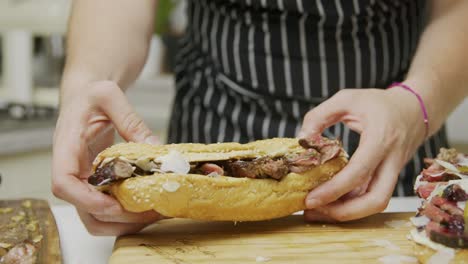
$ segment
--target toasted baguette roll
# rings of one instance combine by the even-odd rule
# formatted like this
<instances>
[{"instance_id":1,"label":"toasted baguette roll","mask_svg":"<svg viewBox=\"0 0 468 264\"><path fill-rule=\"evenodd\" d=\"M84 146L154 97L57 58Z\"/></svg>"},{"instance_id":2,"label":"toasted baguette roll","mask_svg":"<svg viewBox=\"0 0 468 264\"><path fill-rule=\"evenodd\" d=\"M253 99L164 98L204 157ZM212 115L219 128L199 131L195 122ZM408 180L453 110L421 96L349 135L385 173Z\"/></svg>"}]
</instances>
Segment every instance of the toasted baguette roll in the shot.
<instances>
[{"instance_id":1,"label":"toasted baguette roll","mask_svg":"<svg viewBox=\"0 0 468 264\"><path fill-rule=\"evenodd\" d=\"M244 177L219 176L213 177L197 174L163 173L157 172L150 175L138 177L132 177L106 185L100 188L116 197L126 210L133 212L141 212L149 210L154 210L166 216L208 220L251 221L263 220L281 217L305 209L305 198L309 191L331 178L347 164L347 155L341 148L339 154L328 160L301 173L289 172L279 180L268 178L256 179ZM285 138L277 138L257 141L246 144L230 143L206 144L177 144L158 146L131 143L121 144L110 147L99 154L94 163L95 170L102 166L103 162L115 158L124 158L131 161L140 160L156 160L174 150L178 152L191 164L195 163L234 160L248 160L264 157L276 158L302 152L304 148L299 145L297 139Z\"/></svg>"}]
</instances>

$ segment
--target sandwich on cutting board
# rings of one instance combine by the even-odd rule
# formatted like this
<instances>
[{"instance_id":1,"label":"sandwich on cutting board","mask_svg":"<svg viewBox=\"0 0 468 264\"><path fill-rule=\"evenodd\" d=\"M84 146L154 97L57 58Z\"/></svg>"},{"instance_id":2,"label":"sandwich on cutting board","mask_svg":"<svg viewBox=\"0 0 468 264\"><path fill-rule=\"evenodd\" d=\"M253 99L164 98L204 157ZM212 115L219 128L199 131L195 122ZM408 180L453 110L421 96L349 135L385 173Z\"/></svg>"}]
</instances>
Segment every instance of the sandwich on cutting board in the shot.
<instances>
[{"instance_id":1,"label":"sandwich on cutting board","mask_svg":"<svg viewBox=\"0 0 468 264\"><path fill-rule=\"evenodd\" d=\"M286 216L305 209L305 197L311 190L334 176L347 164L347 156L339 141L320 137L310 139L276 138L257 141L245 144L233 143L201 144L175 144L156 146L145 144L129 143L117 144L101 152L96 158L93 165L93 174L88 178L89 183L114 196L127 211L138 212L154 210L166 216L206 220L253 221L271 219Z\"/></svg>"}]
</instances>

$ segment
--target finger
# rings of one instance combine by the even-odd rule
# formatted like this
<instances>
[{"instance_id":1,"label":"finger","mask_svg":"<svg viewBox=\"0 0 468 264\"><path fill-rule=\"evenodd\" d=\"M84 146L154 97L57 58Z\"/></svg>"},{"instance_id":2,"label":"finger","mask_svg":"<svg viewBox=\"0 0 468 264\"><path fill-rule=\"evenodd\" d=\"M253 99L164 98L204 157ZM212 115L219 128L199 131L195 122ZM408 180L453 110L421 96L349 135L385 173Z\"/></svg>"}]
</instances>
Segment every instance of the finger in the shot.
<instances>
[{"instance_id":1,"label":"finger","mask_svg":"<svg viewBox=\"0 0 468 264\"><path fill-rule=\"evenodd\" d=\"M63 133L63 135L59 135L53 151L52 191L55 196L72 204L88 212L95 213L106 211L107 212L117 212L122 211L121 207L115 199L98 191L87 184L86 179L89 175L89 171L81 168L80 164L89 163L89 157L85 154L88 150L82 145L85 145L79 137L73 134L76 125L70 124L69 133Z\"/></svg>"},{"instance_id":2,"label":"finger","mask_svg":"<svg viewBox=\"0 0 468 264\"><path fill-rule=\"evenodd\" d=\"M144 228L147 224L136 223L132 224L126 223L102 222L96 219L91 215L81 210L77 210L80 217L85 226L90 234L98 236L115 236L127 234L132 234L137 232Z\"/></svg>"},{"instance_id":3,"label":"finger","mask_svg":"<svg viewBox=\"0 0 468 264\"><path fill-rule=\"evenodd\" d=\"M344 96L336 94L329 99L320 104L308 112L304 117L303 123L300 131L297 137L303 138L310 137L321 133L328 127L340 121L343 116L347 114L347 108L350 104L346 102L347 98Z\"/></svg>"},{"instance_id":4,"label":"finger","mask_svg":"<svg viewBox=\"0 0 468 264\"><path fill-rule=\"evenodd\" d=\"M146 125L143 120L133 109L124 93L114 82L106 81L103 81L93 84L99 88L99 92L97 94L98 100L102 102L100 105L105 112L109 116L120 135L127 141L139 142L153 144L158 144L159 140L153 135L151 131Z\"/></svg>"},{"instance_id":5,"label":"finger","mask_svg":"<svg viewBox=\"0 0 468 264\"><path fill-rule=\"evenodd\" d=\"M320 211L314 210L305 210L304 213L304 219L307 221L313 222L328 223L336 223L337 221L331 217L319 212Z\"/></svg>"},{"instance_id":6,"label":"finger","mask_svg":"<svg viewBox=\"0 0 468 264\"><path fill-rule=\"evenodd\" d=\"M125 211L121 214L117 215L99 214L100 213L92 215L98 220L104 222L130 223L134 223L149 224L157 221L163 219L163 217L155 211L151 210L152 211L148 211L140 213L134 213L126 211Z\"/></svg>"},{"instance_id":7,"label":"finger","mask_svg":"<svg viewBox=\"0 0 468 264\"><path fill-rule=\"evenodd\" d=\"M123 214L124 210L117 200L110 196L100 192L88 184L87 184L86 180L81 180L72 175L64 175L66 176L54 178L53 191L56 196L74 205L81 210L94 214L117 215Z\"/></svg>"},{"instance_id":8,"label":"finger","mask_svg":"<svg viewBox=\"0 0 468 264\"><path fill-rule=\"evenodd\" d=\"M80 180L80 178L86 179L89 175L89 159L87 145L83 134L82 128L84 124L79 122L74 122L66 123L66 129L65 131L62 122L59 122L61 127L56 130L55 140L53 152L53 165L52 190L55 196L71 203L89 212L99 212L113 207L119 210L120 206L115 199L101 193L88 185L85 180Z\"/></svg>"},{"instance_id":9,"label":"finger","mask_svg":"<svg viewBox=\"0 0 468 264\"><path fill-rule=\"evenodd\" d=\"M362 184L369 178L383 158L386 150L382 145L381 141L378 140L380 134L375 134L370 131L369 134L362 133L358 148L351 158L348 164L335 176L330 180L312 190L308 195L306 199L306 205L308 209L313 209L335 201L358 186Z\"/></svg>"},{"instance_id":10,"label":"finger","mask_svg":"<svg viewBox=\"0 0 468 264\"><path fill-rule=\"evenodd\" d=\"M394 187L398 178L399 172L403 164L398 157L398 153L393 155L389 155L389 158L377 169L375 177L372 179L367 193L361 196L348 200L341 200L317 209L320 212L340 221L347 221L362 218L385 210L392 195Z\"/></svg>"},{"instance_id":11,"label":"finger","mask_svg":"<svg viewBox=\"0 0 468 264\"><path fill-rule=\"evenodd\" d=\"M97 155L105 149L112 145L114 142L114 134L115 132L111 124L108 126L104 127L103 131L99 133L94 137L92 138L90 143L88 144L89 154L87 164L91 166L93 162ZM91 168L90 166L89 171Z\"/></svg>"},{"instance_id":12,"label":"finger","mask_svg":"<svg viewBox=\"0 0 468 264\"><path fill-rule=\"evenodd\" d=\"M372 175L371 175L366 179L365 179L364 183L354 189L350 192L341 197L340 199L351 199L362 195L366 193L368 189L370 183L372 179Z\"/></svg>"}]
</instances>

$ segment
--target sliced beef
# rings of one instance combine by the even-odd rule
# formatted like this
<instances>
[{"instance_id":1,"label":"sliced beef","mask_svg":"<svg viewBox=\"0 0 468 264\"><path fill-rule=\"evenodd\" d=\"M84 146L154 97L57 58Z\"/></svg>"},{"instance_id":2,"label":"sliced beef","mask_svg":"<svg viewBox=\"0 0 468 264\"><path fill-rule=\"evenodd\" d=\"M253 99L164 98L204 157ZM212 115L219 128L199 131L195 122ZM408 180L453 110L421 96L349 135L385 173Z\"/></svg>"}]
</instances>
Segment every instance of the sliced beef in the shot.
<instances>
[{"instance_id":1,"label":"sliced beef","mask_svg":"<svg viewBox=\"0 0 468 264\"><path fill-rule=\"evenodd\" d=\"M322 164L338 156L341 151L341 146L339 145L329 145L322 147L320 150L322 154L321 159L321 164Z\"/></svg>"},{"instance_id":2,"label":"sliced beef","mask_svg":"<svg viewBox=\"0 0 468 264\"><path fill-rule=\"evenodd\" d=\"M437 182L427 182L417 188L416 192L420 198L427 199L435 188L439 185L441 184Z\"/></svg>"},{"instance_id":3,"label":"sliced beef","mask_svg":"<svg viewBox=\"0 0 468 264\"><path fill-rule=\"evenodd\" d=\"M225 168L228 172L228 175L236 177L261 178L268 178L268 177L279 180L280 179L288 174L289 170L287 163L284 159L273 159L268 157L264 157L248 161L228 161L225 166Z\"/></svg>"},{"instance_id":4,"label":"sliced beef","mask_svg":"<svg viewBox=\"0 0 468 264\"><path fill-rule=\"evenodd\" d=\"M110 162L101 168L98 168L95 173L88 178L88 183L96 186L100 186L110 182L122 179L131 177L134 171L133 167L129 162L118 159L114 159L114 160Z\"/></svg>"},{"instance_id":5,"label":"sliced beef","mask_svg":"<svg viewBox=\"0 0 468 264\"><path fill-rule=\"evenodd\" d=\"M453 216L458 215L463 216L463 210L458 207L457 207L456 203L455 203L444 198L439 196L436 196L431 199L431 203L436 206L448 213L449 215Z\"/></svg>"},{"instance_id":6,"label":"sliced beef","mask_svg":"<svg viewBox=\"0 0 468 264\"><path fill-rule=\"evenodd\" d=\"M447 200L441 197L436 196L431 199L431 202L425 202L425 206L421 211L421 213L429 218L433 222L441 224L451 232L456 233L464 233L464 225L463 210L457 207L454 203Z\"/></svg>"},{"instance_id":7,"label":"sliced beef","mask_svg":"<svg viewBox=\"0 0 468 264\"><path fill-rule=\"evenodd\" d=\"M431 240L437 243L439 243L452 248L468 248L468 235L463 233L454 232L450 229L445 226L435 222L429 222L426 226L426 232Z\"/></svg>"},{"instance_id":8,"label":"sliced beef","mask_svg":"<svg viewBox=\"0 0 468 264\"><path fill-rule=\"evenodd\" d=\"M431 203L426 203L424 208L421 210L421 214L425 215L426 216L433 221L439 223L443 222L447 223L451 220L451 216L447 213L438 207Z\"/></svg>"},{"instance_id":9,"label":"sliced beef","mask_svg":"<svg viewBox=\"0 0 468 264\"><path fill-rule=\"evenodd\" d=\"M262 170L265 174L274 179L279 180L281 179L289 173L289 169L287 163L284 159L280 159L276 160L271 160L267 162L265 162L262 166Z\"/></svg>"},{"instance_id":10,"label":"sliced beef","mask_svg":"<svg viewBox=\"0 0 468 264\"><path fill-rule=\"evenodd\" d=\"M467 193L457 184L451 184L444 189L442 196L443 197L450 201L458 202L461 201L467 201L468 199L468 193Z\"/></svg>"},{"instance_id":11,"label":"sliced beef","mask_svg":"<svg viewBox=\"0 0 468 264\"><path fill-rule=\"evenodd\" d=\"M445 168L434 162L431 166L426 169L423 169L422 173L422 180L430 182L446 182L450 180L456 180L460 178L457 175L453 174L447 172Z\"/></svg>"},{"instance_id":12,"label":"sliced beef","mask_svg":"<svg viewBox=\"0 0 468 264\"><path fill-rule=\"evenodd\" d=\"M341 143L337 140L333 140L319 136L315 136L315 137L299 139L299 143L303 148L308 149L314 149L318 151L321 155L320 164L322 164L338 156L341 151Z\"/></svg>"},{"instance_id":13,"label":"sliced beef","mask_svg":"<svg viewBox=\"0 0 468 264\"><path fill-rule=\"evenodd\" d=\"M303 148L308 149L312 148L317 149L321 148L322 146L326 144L326 143L322 137L318 136L319 137L303 138L299 139L298 143L303 147Z\"/></svg>"},{"instance_id":14,"label":"sliced beef","mask_svg":"<svg viewBox=\"0 0 468 264\"><path fill-rule=\"evenodd\" d=\"M429 169L423 169L422 174L422 180L430 182L438 182L443 181L447 174L445 170L445 169L436 170L432 170L428 168Z\"/></svg>"},{"instance_id":15,"label":"sliced beef","mask_svg":"<svg viewBox=\"0 0 468 264\"><path fill-rule=\"evenodd\" d=\"M315 166L319 165L321 161L321 157L320 153L316 150L311 148L312 149L308 149L302 153L292 155L287 158L287 162L289 163L289 167L292 172L294 172L299 173L304 172Z\"/></svg>"},{"instance_id":16,"label":"sliced beef","mask_svg":"<svg viewBox=\"0 0 468 264\"><path fill-rule=\"evenodd\" d=\"M429 167L425 169L421 172L422 176L422 180L430 182L433 182L442 181L443 178L446 173L446 169L438 164L438 163L433 162Z\"/></svg>"},{"instance_id":17,"label":"sliced beef","mask_svg":"<svg viewBox=\"0 0 468 264\"><path fill-rule=\"evenodd\" d=\"M255 159L245 160L216 161L203 163L194 163L190 164L190 173L206 175L214 173L221 176L257 178L270 178L280 180L290 172L303 173L338 156L342 149L339 140L332 140L319 136L311 138L299 140L299 144L304 148L303 152L279 158L263 157ZM149 175L159 170L158 164L151 164L151 166L146 166L151 163L146 160L137 161L134 165L127 161L116 158L112 161L97 169L95 173L88 178L88 182L93 185L98 186L105 185L117 180L127 178L132 176Z\"/></svg>"},{"instance_id":18,"label":"sliced beef","mask_svg":"<svg viewBox=\"0 0 468 264\"><path fill-rule=\"evenodd\" d=\"M216 173L216 174L221 176L224 175L224 169L220 166L216 164L212 163L203 163L198 169L202 175L208 175L212 173Z\"/></svg>"},{"instance_id":19,"label":"sliced beef","mask_svg":"<svg viewBox=\"0 0 468 264\"><path fill-rule=\"evenodd\" d=\"M336 145L340 146L341 145L339 141L338 140L334 140L319 136L314 136L316 137L305 138L299 139L298 143L305 149L308 149L313 148L318 150L322 153L320 150L324 147L327 146Z\"/></svg>"}]
</instances>

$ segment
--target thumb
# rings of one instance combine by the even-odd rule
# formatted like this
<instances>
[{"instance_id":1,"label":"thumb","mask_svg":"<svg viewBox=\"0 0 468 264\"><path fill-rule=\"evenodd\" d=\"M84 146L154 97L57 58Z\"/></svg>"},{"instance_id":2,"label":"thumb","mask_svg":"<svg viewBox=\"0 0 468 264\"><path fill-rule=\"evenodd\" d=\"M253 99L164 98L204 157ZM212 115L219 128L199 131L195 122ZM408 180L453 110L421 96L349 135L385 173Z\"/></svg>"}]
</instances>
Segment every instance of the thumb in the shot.
<instances>
[{"instance_id":1,"label":"thumb","mask_svg":"<svg viewBox=\"0 0 468 264\"><path fill-rule=\"evenodd\" d=\"M319 135L327 128L333 125L341 120L343 116L347 113L346 106L345 98L339 93L327 100L322 103L308 112L304 117L301 129L297 136L300 138L308 138L314 136Z\"/></svg>"},{"instance_id":2,"label":"thumb","mask_svg":"<svg viewBox=\"0 0 468 264\"><path fill-rule=\"evenodd\" d=\"M158 138L152 134L152 132L148 127L143 120L134 110L128 101L124 93L116 83L109 81L102 81L95 84L99 87L99 94L104 95L100 98L103 99L100 105L103 110L109 117L122 138L127 141L152 144L159 144Z\"/></svg>"}]
</instances>

